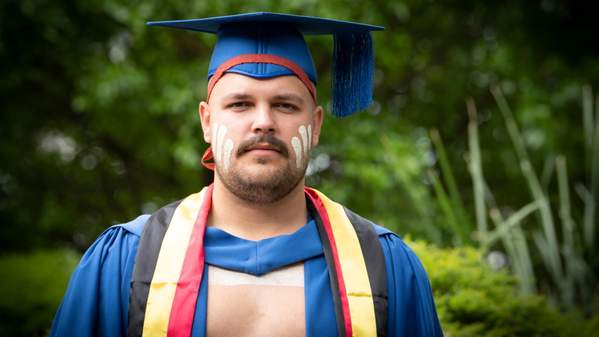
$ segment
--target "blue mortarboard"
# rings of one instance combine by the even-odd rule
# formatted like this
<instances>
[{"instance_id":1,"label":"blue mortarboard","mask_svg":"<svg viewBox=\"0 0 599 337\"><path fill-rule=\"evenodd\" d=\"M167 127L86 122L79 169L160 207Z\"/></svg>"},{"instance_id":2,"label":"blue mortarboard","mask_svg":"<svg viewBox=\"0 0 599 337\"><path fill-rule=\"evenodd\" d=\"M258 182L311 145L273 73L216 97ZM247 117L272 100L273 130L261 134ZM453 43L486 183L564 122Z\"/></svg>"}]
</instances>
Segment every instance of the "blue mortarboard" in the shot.
<instances>
[{"instance_id":1,"label":"blue mortarboard","mask_svg":"<svg viewBox=\"0 0 599 337\"><path fill-rule=\"evenodd\" d=\"M332 92L333 98L332 113L336 116L347 116L368 107L372 100L372 81L374 65L372 43L370 31L382 30L383 27L337 20L305 16L261 12L198 19L148 22L148 25L164 26L217 34L218 38L210 62L208 74L209 80L209 90L224 72L233 72L257 78L268 78L285 75L296 75L304 82L315 98L314 86L317 82L316 70L311 55L302 35L334 35L334 57L332 77Z\"/></svg>"}]
</instances>

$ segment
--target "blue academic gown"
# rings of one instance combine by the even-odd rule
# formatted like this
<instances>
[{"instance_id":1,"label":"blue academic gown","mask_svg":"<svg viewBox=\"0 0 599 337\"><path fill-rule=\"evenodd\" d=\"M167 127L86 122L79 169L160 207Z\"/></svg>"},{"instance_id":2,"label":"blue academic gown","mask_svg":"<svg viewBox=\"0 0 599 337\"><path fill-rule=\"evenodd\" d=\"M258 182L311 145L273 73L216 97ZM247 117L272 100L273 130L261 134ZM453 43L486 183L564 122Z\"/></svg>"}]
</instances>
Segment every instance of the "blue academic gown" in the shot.
<instances>
[{"instance_id":1,"label":"blue academic gown","mask_svg":"<svg viewBox=\"0 0 599 337\"><path fill-rule=\"evenodd\" d=\"M149 216L143 215L128 223L114 226L106 230L86 252L72 276L62 302L54 319L50 336L92 336L113 337L126 336L130 283L138 245L143 228ZM207 264L255 275L261 275L290 264L304 261L304 278L306 333L307 337L337 337L337 326L328 272L315 222L311 220L295 233L256 241L245 240L213 227L207 227L204 244ZM395 234L379 226L375 226L386 260L388 291L388 337L441 337L442 333L436 312L429 283L425 271L413 251ZM192 332L192 337L205 337L207 293L207 277L204 276L198 298ZM208 275L206 268L204 275Z\"/></svg>"}]
</instances>

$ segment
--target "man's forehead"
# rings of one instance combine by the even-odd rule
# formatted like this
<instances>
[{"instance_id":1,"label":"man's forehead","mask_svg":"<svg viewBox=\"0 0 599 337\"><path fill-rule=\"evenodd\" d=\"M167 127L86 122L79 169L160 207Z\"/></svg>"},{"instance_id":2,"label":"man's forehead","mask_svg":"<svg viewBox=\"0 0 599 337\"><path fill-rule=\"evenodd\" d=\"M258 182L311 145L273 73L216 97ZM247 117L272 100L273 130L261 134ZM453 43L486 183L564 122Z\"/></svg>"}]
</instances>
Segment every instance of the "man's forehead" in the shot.
<instances>
[{"instance_id":1,"label":"man's forehead","mask_svg":"<svg viewBox=\"0 0 599 337\"><path fill-rule=\"evenodd\" d=\"M221 80L215 85L211 99L217 96L221 99L229 99L256 98L256 96L267 97L270 99L289 100L302 103L311 98L310 94L306 88L298 78L294 76L282 76L264 79L256 79L248 76L230 73L223 76Z\"/></svg>"},{"instance_id":2,"label":"man's forehead","mask_svg":"<svg viewBox=\"0 0 599 337\"><path fill-rule=\"evenodd\" d=\"M290 93L274 94L268 97L269 99L277 101L287 101L294 102L302 105L305 101L303 97L294 92L288 92ZM251 93L243 92L233 92L222 97L223 100L237 100L254 99L257 97Z\"/></svg>"}]
</instances>

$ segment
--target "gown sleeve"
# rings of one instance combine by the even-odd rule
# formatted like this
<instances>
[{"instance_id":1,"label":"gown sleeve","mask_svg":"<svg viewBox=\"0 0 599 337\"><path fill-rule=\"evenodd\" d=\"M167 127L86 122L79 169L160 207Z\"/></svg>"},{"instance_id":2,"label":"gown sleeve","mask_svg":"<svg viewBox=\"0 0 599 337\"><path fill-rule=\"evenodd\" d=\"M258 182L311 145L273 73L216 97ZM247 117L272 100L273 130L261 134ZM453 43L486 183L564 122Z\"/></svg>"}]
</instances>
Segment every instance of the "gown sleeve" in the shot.
<instances>
[{"instance_id":1,"label":"gown sleeve","mask_svg":"<svg viewBox=\"0 0 599 337\"><path fill-rule=\"evenodd\" d=\"M127 319L130 282L141 231L148 217L141 216L131 222L126 224L111 227L101 234L91 247L87 250L71 277L65 294L53 321L50 337L61 336L79 336L83 337L92 336L113 337L126 336L127 330Z\"/></svg>"},{"instance_id":2,"label":"gown sleeve","mask_svg":"<svg viewBox=\"0 0 599 337\"><path fill-rule=\"evenodd\" d=\"M442 337L443 334L436 311L429 280L423 267L415 253L395 234L379 227L377 230L386 262L389 301L388 306L388 336L393 337Z\"/></svg>"}]
</instances>

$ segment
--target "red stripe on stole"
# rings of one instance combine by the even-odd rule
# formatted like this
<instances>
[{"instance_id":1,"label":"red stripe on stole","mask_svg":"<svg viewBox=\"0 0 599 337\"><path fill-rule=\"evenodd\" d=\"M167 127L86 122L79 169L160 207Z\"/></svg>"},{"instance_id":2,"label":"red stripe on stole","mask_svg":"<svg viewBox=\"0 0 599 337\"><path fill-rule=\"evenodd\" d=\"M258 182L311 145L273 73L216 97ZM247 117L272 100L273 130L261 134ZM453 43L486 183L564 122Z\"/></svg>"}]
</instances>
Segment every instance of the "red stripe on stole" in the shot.
<instances>
[{"instance_id":1,"label":"red stripe on stole","mask_svg":"<svg viewBox=\"0 0 599 337\"><path fill-rule=\"evenodd\" d=\"M316 192L309 188L304 188L308 196L309 196L320 216L325 230L330 243L331 251L333 256L339 289L339 292L342 310L344 318L345 333L346 337L352 337L352 331L351 318L349 308L349 302L346 289L335 240L326 208Z\"/></svg>"},{"instance_id":2,"label":"red stripe on stole","mask_svg":"<svg viewBox=\"0 0 599 337\"><path fill-rule=\"evenodd\" d=\"M207 222L212 202L212 196L213 184L207 187L203 197L201 208L196 218L190 239L186 252L183 265L173 301L172 308L169 319L167 334L168 337L190 337L191 333L198 294L203 275L205 259L203 242Z\"/></svg>"}]
</instances>

